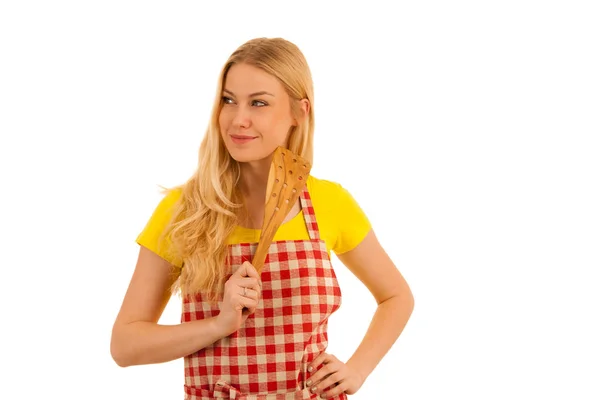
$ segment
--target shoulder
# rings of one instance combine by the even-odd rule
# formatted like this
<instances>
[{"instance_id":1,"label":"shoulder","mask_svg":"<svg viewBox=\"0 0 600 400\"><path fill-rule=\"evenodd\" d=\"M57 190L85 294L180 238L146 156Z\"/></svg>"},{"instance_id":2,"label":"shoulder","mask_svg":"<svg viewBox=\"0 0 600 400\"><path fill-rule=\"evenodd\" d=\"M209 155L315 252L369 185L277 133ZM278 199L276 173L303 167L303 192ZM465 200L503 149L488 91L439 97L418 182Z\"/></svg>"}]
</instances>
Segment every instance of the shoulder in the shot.
<instances>
[{"instance_id":1,"label":"shoulder","mask_svg":"<svg viewBox=\"0 0 600 400\"><path fill-rule=\"evenodd\" d=\"M163 197L159 203L158 207L162 207L165 211L169 211L171 212L182 196L182 187L177 187L175 188L167 189L163 190Z\"/></svg>"},{"instance_id":2,"label":"shoulder","mask_svg":"<svg viewBox=\"0 0 600 400\"><path fill-rule=\"evenodd\" d=\"M318 178L310 175L307 181L307 187L312 200L316 207L323 209L331 210L331 208L337 208L345 204L354 204L355 200L351 193L339 182L331 180Z\"/></svg>"},{"instance_id":3,"label":"shoulder","mask_svg":"<svg viewBox=\"0 0 600 400\"><path fill-rule=\"evenodd\" d=\"M172 189L163 189L163 197L158 203L143 229L139 234L136 240L138 244L147 248L172 264L172 265L181 266L181 261L173 253L171 249L171 242L167 237L163 236L174 214L176 205L182 194L182 188L176 188Z\"/></svg>"},{"instance_id":4,"label":"shoulder","mask_svg":"<svg viewBox=\"0 0 600 400\"><path fill-rule=\"evenodd\" d=\"M345 190L341 184L335 181L324 179L318 178L310 174L307 180L307 186L308 190L312 197L328 199L336 198L343 194Z\"/></svg>"},{"instance_id":5,"label":"shoulder","mask_svg":"<svg viewBox=\"0 0 600 400\"><path fill-rule=\"evenodd\" d=\"M175 209L179 200L182 196L182 188L162 189L162 196L152 213L151 217L148 221L144 230L145 234L157 235L163 231L170 221L175 211Z\"/></svg>"},{"instance_id":6,"label":"shoulder","mask_svg":"<svg viewBox=\"0 0 600 400\"><path fill-rule=\"evenodd\" d=\"M326 238L330 240L333 251L338 254L346 252L354 248L362 241L371 228L370 221L358 203L348 190L339 182L308 176L307 185L315 211L319 226L323 228Z\"/></svg>"}]
</instances>

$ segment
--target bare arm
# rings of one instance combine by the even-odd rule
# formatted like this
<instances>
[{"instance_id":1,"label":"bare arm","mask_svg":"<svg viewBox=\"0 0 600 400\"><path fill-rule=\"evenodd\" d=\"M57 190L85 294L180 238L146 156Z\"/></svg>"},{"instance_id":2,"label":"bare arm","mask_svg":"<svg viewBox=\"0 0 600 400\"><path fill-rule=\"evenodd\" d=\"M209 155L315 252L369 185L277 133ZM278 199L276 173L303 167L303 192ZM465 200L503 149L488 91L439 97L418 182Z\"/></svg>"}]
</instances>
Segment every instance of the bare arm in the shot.
<instances>
[{"instance_id":1,"label":"bare arm","mask_svg":"<svg viewBox=\"0 0 600 400\"><path fill-rule=\"evenodd\" d=\"M118 365L123 367L136 365L166 362L183 357L207 346L229 334L216 321L216 317L174 325L161 325L157 324L171 296L170 288L177 277L172 266L165 260L146 248L141 246L136 267L119 313L113 326L110 349L112 357Z\"/></svg>"},{"instance_id":2,"label":"bare arm","mask_svg":"<svg viewBox=\"0 0 600 400\"><path fill-rule=\"evenodd\" d=\"M373 231L370 231L362 242L351 251L338 255L338 257L358 279L364 283L373 295L378 304L378 306L367 331L359 346L347 363L361 375L363 380L367 378L391 347L400 335L412 313L414 305L413 295L407 283L380 244Z\"/></svg>"}]
</instances>

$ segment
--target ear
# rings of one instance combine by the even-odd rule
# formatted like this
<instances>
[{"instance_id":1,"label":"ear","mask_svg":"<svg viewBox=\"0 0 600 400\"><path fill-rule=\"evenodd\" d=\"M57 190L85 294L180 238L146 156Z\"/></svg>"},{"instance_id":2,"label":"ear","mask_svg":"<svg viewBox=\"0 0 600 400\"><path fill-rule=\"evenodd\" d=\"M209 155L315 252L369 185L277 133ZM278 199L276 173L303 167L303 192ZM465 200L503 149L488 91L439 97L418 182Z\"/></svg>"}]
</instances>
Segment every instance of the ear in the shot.
<instances>
[{"instance_id":1,"label":"ear","mask_svg":"<svg viewBox=\"0 0 600 400\"><path fill-rule=\"evenodd\" d=\"M302 117L306 117L309 115L310 107L310 102L307 100L309 99L301 99L300 102L300 108L302 113Z\"/></svg>"},{"instance_id":2,"label":"ear","mask_svg":"<svg viewBox=\"0 0 600 400\"><path fill-rule=\"evenodd\" d=\"M299 118L303 119L307 117L308 117L310 109L310 102L306 98L298 101ZM294 126L298 126L298 119L294 117Z\"/></svg>"}]
</instances>

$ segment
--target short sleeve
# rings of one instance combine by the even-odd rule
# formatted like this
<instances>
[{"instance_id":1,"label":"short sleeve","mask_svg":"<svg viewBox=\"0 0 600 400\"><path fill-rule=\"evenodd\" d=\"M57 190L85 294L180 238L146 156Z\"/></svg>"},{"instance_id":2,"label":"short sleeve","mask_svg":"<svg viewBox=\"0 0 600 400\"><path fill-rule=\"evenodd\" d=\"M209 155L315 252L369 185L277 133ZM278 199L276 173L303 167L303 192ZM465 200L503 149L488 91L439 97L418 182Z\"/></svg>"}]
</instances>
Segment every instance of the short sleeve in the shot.
<instances>
[{"instance_id":1,"label":"short sleeve","mask_svg":"<svg viewBox=\"0 0 600 400\"><path fill-rule=\"evenodd\" d=\"M352 195L341 185L337 184L337 200L334 205L333 210L335 214L335 218L338 231L336 240L332 250L337 254L342 254L355 248L366 236L371 229L371 224L368 218Z\"/></svg>"},{"instance_id":2,"label":"short sleeve","mask_svg":"<svg viewBox=\"0 0 600 400\"><path fill-rule=\"evenodd\" d=\"M169 262L173 265L178 267L182 267L182 262L174 253L170 242L167 236L161 238L173 214L175 204L181 196L181 190L171 190L160 201L144 228L138 236L136 240L138 244L147 248Z\"/></svg>"}]
</instances>

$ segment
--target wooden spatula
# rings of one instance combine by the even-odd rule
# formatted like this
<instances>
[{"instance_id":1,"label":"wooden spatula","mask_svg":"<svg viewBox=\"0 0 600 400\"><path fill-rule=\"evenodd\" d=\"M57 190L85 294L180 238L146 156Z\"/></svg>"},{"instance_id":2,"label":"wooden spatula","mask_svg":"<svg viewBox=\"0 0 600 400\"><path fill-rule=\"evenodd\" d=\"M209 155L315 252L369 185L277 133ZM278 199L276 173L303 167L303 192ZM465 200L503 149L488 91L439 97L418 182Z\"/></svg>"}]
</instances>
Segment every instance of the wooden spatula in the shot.
<instances>
[{"instance_id":1,"label":"wooden spatula","mask_svg":"<svg viewBox=\"0 0 600 400\"><path fill-rule=\"evenodd\" d=\"M274 153L270 169L267 186L265 210L261 234L252 263L259 273L262 270L269 247L272 242L276 232L279 227L296 203L305 185L312 166L308 161L297 155L287 149L279 146Z\"/></svg>"}]
</instances>

